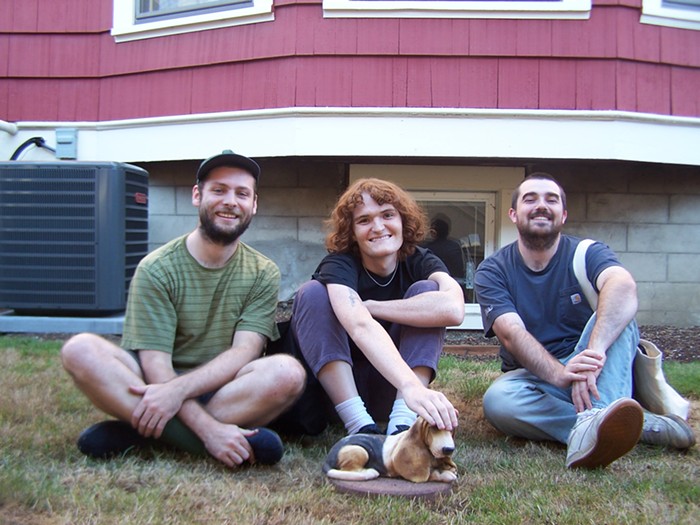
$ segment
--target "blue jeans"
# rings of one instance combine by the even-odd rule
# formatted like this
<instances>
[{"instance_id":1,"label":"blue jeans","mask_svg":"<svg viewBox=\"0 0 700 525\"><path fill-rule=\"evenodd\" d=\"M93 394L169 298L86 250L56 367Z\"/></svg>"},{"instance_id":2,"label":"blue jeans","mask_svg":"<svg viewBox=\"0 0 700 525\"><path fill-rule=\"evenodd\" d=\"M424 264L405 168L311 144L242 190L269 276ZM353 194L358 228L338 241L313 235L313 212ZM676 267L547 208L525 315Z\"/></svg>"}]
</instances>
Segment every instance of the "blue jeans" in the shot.
<instances>
[{"instance_id":1,"label":"blue jeans","mask_svg":"<svg viewBox=\"0 0 700 525\"><path fill-rule=\"evenodd\" d=\"M571 388L561 389L546 382L522 368L505 373L490 385L484 396L483 409L487 420L496 428L507 435L515 436L533 440L552 440L566 443L577 416L571 397ZM617 399L632 396L632 366L640 336L636 322L632 321L624 330L607 351L605 365L596 382L600 396L599 400L591 398L594 408L604 408ZM589 320L573 352L568 356L560 361L564 364L586 348L595 322L595 313Z\"/></svg>"}]
</instances>

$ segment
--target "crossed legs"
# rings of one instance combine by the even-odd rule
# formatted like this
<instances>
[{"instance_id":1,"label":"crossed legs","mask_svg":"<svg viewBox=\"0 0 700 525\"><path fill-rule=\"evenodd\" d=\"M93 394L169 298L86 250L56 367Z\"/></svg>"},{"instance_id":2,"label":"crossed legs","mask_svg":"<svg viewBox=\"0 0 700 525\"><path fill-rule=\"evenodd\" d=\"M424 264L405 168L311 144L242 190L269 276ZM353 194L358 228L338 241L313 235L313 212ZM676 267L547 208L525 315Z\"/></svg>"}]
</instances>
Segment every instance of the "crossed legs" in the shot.
<instances>
[{"instance_id":1,"label":"crossed legs","mask_svg":"<svg viewBox=\"0 0 700 525\"><path fill-rule=\"evenodd\" d=\"M490 386L484 396L483 403L484 414L491 424L506 435L516 436L532 440L551 440L567 443L568 436L576 421L577 415L571 397L570 388L564 389L557 388L524 369L519 369L503 374ZM602 408L623 397L630 397L632 392L632 364L639 339L639 333L635 321L629 324L607 352L606 364L598 379L597 384L601 399L593 401L594 407ZM573 353L562 361L565 362L586 348L595 319L595 314L589 321Z\"/></svg>"},{"instance_id":2,"label":"crossed legs","mask_svg":"<svg viewBox=\"0 0 700 525\"><path fill-rule=\"evenodd\" d=\"M279 415L292 404L301 393L304 382L304 371L300 364L290 356L281 354L255 360L244 366L232 381L222 386L203 403L204 409L220 422L248 428L264 425ZM132 354L103 338L93 334L81 334L68 339L61 351L61 357L64 368L70 374L77 386L98 409L122 421L130 422L132 414L141 397L128 391L130 386L141 386L145 384L144 377L139 364Z\"/></svg>"},{"instance_id":3,"label":"crossed legs","mask_svg":"<svg viewBox=\"0 0 700 525\"><path fill-rule=\"evenodd\" d=\"M369 423L387 420L398 404L399 412L404 410L405 404L392 385L385 380L351 341L333 311L324 285L313 280L304 284L297 293L292 316L292 328L306 362L318 379L336 410L350 432ZM426 387L434 377L444 338L445 328L417 328L393 324L387 329L404 360ZM362 403L362 410L367 412L355 424L346 422L343 411L356 411L348 405L358 402ZM406 297L436 289L436 284L430 281L419 281L409 288ZM406 408L405 417L416 418L414 414Z\"/></svg>"}]
</instances>

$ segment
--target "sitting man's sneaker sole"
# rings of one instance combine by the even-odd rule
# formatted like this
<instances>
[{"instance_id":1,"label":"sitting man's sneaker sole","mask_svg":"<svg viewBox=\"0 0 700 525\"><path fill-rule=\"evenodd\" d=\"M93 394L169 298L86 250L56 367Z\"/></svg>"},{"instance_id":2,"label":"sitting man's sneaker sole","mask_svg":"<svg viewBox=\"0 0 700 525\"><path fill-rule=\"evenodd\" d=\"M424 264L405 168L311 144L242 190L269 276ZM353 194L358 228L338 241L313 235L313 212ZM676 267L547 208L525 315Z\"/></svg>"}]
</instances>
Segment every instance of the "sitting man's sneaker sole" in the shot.
<instances>
[{"instance_id":1,"label":"sitting man's sneaker sole","mask_svg":"<svg viewBox=\"0 0 700 525\"><path fill-rule=\"evenodd\" d=\"M659 415L646 412L645 415L643 428L641 442L646 444L682 450L686 450L694 445L696 441L694 433L692 429L682 417L673 414L665 415Z\"/></svg>"},{"instance_id":2,"label":"sitting man's sneaker sole","mask_svg":"<svg viewBox=\"0 0 700 525\"><path fill-rule=\"evenodd\" d=\"M142 436L128 423L118 420L108 420L93 425L82 432L77 441L78 448L83 454L96 459L107 459L119 456L131 450L143 448L151 444L151 440Z\"/></svg>"},{"instance_id":3,"label":"sitting man's sneaker sole","mask_svg":"<svg viewBox=\"0 0 700 525\"><path fill-rule=\"evenodd\" d=\"M623 398L617 400L586 419L577 422L570 433L567 458L567 467L592 469L605 467L634 448L641 436L644 415L641 407L635 400L628 398Z\"/></svg>"},{"instance_id":4,"label":"sitting man's sneaker sole","mask_svg":"<svg viewBox=\"0 0 700 525\"><path fill-rule=\"evenodd\" d=\"M374 424L369 424L364 426L358 430L357 434L366 434L383 435L384 433L377 425L373 423Z\"/></svg>"},{"instance_id":5,"label":"sitting man's sneaker sole","mask_svg":"<svg viewBox=\"0 0 700 525\"><path fill-rule=\"evenodd\" d=\"M284 454L284 447L281 439L277 433L265 427L257 427L258 432L254 435L246 438L253 450L256 464L267 465L274 465L280 461Z\"/></svg>"},{"instance_id":6,"label":"sitting man's sneaker sole","mask_svg":"<svg viewBox=\"0 0 700 525\"><path fill-rule=\"evenodd\" d=\"M410 429L410 426L408 425L397 425L396 429L392 433L391 435L397 435Z\"/></svg>"}]
</instances>

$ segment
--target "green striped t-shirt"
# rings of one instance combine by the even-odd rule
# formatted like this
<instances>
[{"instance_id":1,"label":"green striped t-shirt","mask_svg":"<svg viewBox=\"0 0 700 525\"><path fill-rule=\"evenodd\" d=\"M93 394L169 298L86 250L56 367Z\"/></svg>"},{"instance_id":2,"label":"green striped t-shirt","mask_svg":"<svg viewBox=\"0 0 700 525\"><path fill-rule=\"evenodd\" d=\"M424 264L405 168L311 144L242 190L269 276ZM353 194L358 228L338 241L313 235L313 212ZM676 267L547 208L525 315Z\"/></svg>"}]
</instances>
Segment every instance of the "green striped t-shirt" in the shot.
<instances>
[{"instance_id":1,"label":"green striped t-shirt","mask_svg":"<svg viewBox=\"0 0 700 525\"><path fill-rule=\"evenodd\" d=\"M280 279L279 269L273 261L243 243L239 243L235 253L223 268L211 269L201 266L188 251L185 244L186 235L173 240L149 254L139 264L130 286L122 340L122 348L136 350L157 350L171 353L174 367L178 369L189 369L209 361L230 347L236 330L257 332L272 340L278 339L275 319Z\"/></svg>"}]
</instances>

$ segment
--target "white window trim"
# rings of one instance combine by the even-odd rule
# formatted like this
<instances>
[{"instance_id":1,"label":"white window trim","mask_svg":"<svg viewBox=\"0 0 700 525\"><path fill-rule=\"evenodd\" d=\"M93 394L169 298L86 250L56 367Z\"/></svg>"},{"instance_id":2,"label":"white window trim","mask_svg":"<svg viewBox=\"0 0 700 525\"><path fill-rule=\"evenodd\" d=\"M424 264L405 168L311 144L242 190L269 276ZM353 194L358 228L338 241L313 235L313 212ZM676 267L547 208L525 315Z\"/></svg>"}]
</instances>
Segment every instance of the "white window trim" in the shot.
<instances>
[{"instance_id":1,"label":"white window trim","mask_svg":"<svg viewBox=\"0 0 700 525\"><path fill-rule=\"evenodd\" d=\"M196 14L147 22L135 23L135 0L113 0L113 26L111 32L117 42L129 41L227 27L269 21L274 20L273 5L273 0L254 0L254 5L250 7L242 7L202 14Z\"/></svg>"},{"instance_id":2,"label":"white window trim","mask_svg":"<svg viewBox=\"0 0 700 525\"><path fill-rule=\"evenodd\" d=\"M700 10L678 6L663 5L663 0L642 0L642 14L640 19L640 23L685 29L700 30Z\"/></svg>"},{"instance_id":3,"label":"white window trim","mask_svg":"<svg viewBox=\"0 0 700 525\"><path fill-rule=\"evenodd\" d=\"M406 1L323 0L324 17L363 18L461 18L534 19L589 19L593 0L527 1L505 1L463 0L431 1L410 0Z\"/></svg>"}]
</instances>

